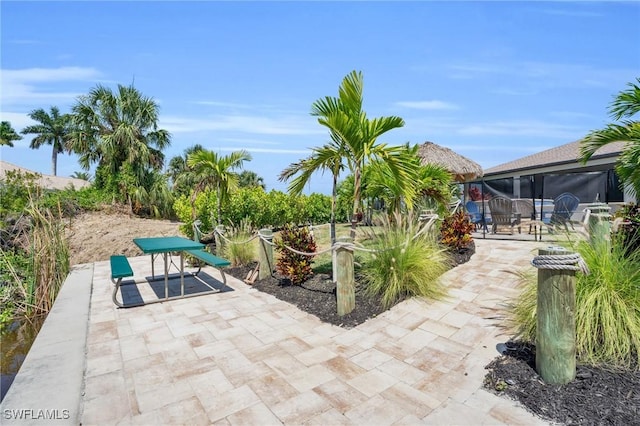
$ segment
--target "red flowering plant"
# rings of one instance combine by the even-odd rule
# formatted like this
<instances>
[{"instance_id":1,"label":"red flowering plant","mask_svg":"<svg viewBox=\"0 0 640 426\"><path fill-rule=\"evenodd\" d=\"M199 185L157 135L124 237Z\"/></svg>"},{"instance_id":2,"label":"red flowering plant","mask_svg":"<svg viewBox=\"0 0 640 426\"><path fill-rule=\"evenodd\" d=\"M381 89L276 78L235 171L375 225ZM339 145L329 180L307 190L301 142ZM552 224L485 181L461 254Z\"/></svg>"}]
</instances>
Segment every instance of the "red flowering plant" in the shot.
<instances>
[{"instance_id":1,"label":"red flowering plant","mask_svg":"<svg viewBox=\"0 0 640 426\"><path fill-rule=\"evenodd\" d=\"M474 230L474 226L470 221L467 215L463 211L459 211L445 218L441 226L440 235L441 243L443 244L452 250L459 251L468 247L473 240L471 234Z\"/></svg>"}]
</instances>

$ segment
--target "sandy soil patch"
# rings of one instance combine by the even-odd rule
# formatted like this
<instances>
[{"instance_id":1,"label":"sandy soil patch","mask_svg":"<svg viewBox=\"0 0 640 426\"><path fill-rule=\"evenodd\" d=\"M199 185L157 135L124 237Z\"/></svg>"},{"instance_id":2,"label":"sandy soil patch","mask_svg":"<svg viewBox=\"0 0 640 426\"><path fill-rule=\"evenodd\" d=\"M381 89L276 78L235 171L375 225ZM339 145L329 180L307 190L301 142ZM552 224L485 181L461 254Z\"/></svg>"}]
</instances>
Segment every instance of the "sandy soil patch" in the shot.
<instances>
[{"instance_id":1,"label":"sandy soil patch","mask_svg":"<svg viewBox=\"0 0 640 426\"><path fill-rule=\"evenodd\" d=\"M71 253L71 265L108 260L112 254L123 254L129 257L143 255L133 242L133 238L142 237L184 235L179 231L180 222L164 220L145 219L121 213L102 212L87 212L70 219L67 229L67 237L69 241Z\"/></svg>"}]
</instances>

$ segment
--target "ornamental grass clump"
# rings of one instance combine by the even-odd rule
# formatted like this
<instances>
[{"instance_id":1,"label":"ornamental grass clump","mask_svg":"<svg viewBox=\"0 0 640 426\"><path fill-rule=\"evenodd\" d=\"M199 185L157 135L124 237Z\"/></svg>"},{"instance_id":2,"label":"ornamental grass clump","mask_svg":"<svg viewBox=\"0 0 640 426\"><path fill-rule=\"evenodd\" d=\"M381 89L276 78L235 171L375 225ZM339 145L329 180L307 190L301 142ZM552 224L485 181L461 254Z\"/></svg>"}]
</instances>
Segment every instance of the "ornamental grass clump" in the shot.
<instances>
[{"instance_id":1,"label":"ornamental grass clump","mask_svg":"<svg viewBox=\"0 0 640 426\"><path fill-rule=\"evenodd\" d=\"M313 253L317 250L315 240L307 227L298 227L288 223L280 232L279 238L274 239L275 246L279 253L278 259L276 263L276 268L279 273L290 279L291 283L298 285L302 283L310 277L313 273L311 265L315 256L311 256L294 252L290 248L303 253Z\"/></svg>"},{"instance_id":2,"label":"ornamental grass clump","mask_svg":"<svg viewBox=\"0 0 640 426\"><path fill-rule=\"evenodd\" d=\"M382 221L382 232L369 231L371 243L368 247L375 251L367 262L362 271L367 293L374 295L380 295L383 303L386 308L409 296L420 296L432 299L442 299L446 294L446 289L439 281L439 277L449 268L446 250L437 242L437 238L430 232L422 232L418 234L420 227L411 217L403 218L397 215L392 223L386 217Z\"/></svg>"},{"instance_id":3,"label":"ornamental grass clump","mask_svg":"<svg viewBox=\"0 0 640 426\"><path fill-rule=\"evenodd\" d=\"M247 265L255 260L255 242L252 238L253 234L251 223L248 219L243 219L238 226L232 226L224 237L228 240L223 245L222 252L222 256L231 262L231 266L243 266Z\"/></svg>"},{"instance_id":4,"label":"ornamental grass clump","mask_svg":"<svg viewBox=\"0 0 640 426\"><path fill-rule=\"evenodd\" d=\"M629 254L622 239L614 238L610 241L602 237L579 242L572 248L581 255L590 270L590 274L586 275L578 272L576 284L576 345L579 361L588 364L605 364L615 367L639 370L638 355L640 351L640 251ZM509 312L510 325L514 327L522 339L531 342L535 342L536 327L537 281L535 274L522 274L524 287L521 294L510 307Z\"/></svg>"}]
</instances>

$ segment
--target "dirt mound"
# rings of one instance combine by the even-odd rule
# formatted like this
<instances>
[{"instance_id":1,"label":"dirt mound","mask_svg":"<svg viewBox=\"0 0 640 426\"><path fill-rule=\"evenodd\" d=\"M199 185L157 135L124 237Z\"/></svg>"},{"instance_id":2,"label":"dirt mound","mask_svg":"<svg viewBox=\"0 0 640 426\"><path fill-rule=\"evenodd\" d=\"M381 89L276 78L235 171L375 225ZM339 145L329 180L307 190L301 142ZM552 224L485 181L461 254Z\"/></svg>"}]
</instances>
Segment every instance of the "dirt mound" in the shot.
<instances>
[{"instance_id":1,"label":"dirt mound","mask_svg":"<svg viewBox=\"0 0 640 426\"><path fill-rule=\"evenodd\" d=\"M180 222L164 220L146 219L118 212L107 212L102 211L84 213L69 220L67 228L67 237L70 245L71 255L71 265L108 260L111 255L118 254L123 254L127 256L138 256L143 254L133 243L133 238L142 237L184 235L179 231Z\"/></svg>"}]
</instances>

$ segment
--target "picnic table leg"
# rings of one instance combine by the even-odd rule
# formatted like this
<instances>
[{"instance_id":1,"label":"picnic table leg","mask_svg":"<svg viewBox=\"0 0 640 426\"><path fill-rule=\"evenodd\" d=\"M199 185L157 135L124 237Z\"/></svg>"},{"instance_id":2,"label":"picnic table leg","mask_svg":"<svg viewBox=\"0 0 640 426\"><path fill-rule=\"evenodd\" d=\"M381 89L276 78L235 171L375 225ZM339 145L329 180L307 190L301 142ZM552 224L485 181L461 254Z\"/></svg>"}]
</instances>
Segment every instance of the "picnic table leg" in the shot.
<instances>
[{"instance_id":1,"label":"picnic table leg","mask_svg":"<svg viewBox=\"0 0 640 426\"><path fill-rule=\"evenodd\" d=\"M153 252L151 255L151 261L152 265L151 263L152 269L152 279L155 279L154 264L154 262L155 258Z\"/></svg>"},{"instance_id":2,"label":"picnic table leg","mask_svg":"<svg viewBox=\"0 0 640 426\"><path fill-rule=\"evenodd\" d=\"M184 297L184 257L183 252L180 252L180 269L181 289L181 296Z\"/></svg>"},{"instance_id":3,"label":"picnic table leg","mask_svg":"<svg viewBox=\"0 0 640 426\"><path fill-rule=\"evenodd\" d=\"M165 299L168 299L168 254L166 251L164 254L163 252L164 260L164 264L165 282Z\"/></svg>"}]
</instances>

